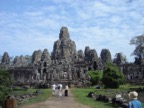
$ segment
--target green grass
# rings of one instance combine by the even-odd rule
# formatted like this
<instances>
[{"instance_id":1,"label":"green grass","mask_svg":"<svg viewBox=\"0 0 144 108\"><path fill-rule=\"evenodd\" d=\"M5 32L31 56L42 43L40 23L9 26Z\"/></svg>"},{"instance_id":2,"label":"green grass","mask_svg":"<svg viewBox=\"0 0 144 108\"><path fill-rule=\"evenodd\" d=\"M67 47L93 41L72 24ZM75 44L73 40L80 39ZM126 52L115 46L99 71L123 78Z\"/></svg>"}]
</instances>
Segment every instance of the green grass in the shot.
<instances>
[{"instance_id":1,"label":"green grass","mask_svg":"<svg viewBox=\"0 0 144 108\"><path fill-rule=\"evenodd\" d=\"M37 96L24 101L24 102L20 104L17 102L18 104L18 106L23 105L34 104L35 103L42 102L46 100L47 100L48 96L49 98L51 94L51 89L41 89L42 91L42 93L38 95ZM22 90L18 89L13 91L12 94L17 95L17 96L20 95L31 93L35 92L35 91L39 89L33 89L31 88L27 90Z\"/></svg>"},{"instance_id":2,"label":"green grass","mask_svg":"<svg viewBox=\"0 0 144 108\"><path fill-rule=\"evenodd\" d=\"M86 97L87 95L90 91L94 91L94 89L92 88L86 89L78 88L74 88L71 90L74 95L76 101L77 101L85 105L87 105L91 107L92 108L114 108L110 105L112 104L102 102L96 101L91 98Z\"/></svg>"},{"instance_id":3,"label":"green grass","mask_svg":"<svg viewBox=\"0 0 144 108\"><path fill-rule=\"evenodd\" d=\"M31 98L24 102L24 104L31 104L39 102L43 102L44 101L49 97L50 97L51 93L51 89L42 89L42 93L35 97Z\"/></svg>"},{"instance_id":4,"label":"green grass","mask_svg":"<svg viewBox=\"0 0 144 108\"><path fill-rule=\"evenodd\" d=\"M135 88L144 87L144 86L140 86L136 85L137 86L133 85L127 85L129 84L120 86L120 88L118 89L106 89L108 90L104 89L98 89L90 88L86 89L80 88L72 88L71 90L74 95L76 101L77 101L83 104L90 106L92 108L117 108L116 106L112 106L112 104L98 101L96 101L91 98L86 97L89 92L95 92L97 94L103 94L107 96L113 97L117 92L124 91L129 91L128 87L129 88ZM144 108L144 104L143 102L143 106Z\"/></svg>"},{"instance_id":5,"label":"green grass","mask_svg":"<svg viewBox=\"0 0 144 108\"><path fill-rule=\"evenodd\" d=\"M144 86L139 85L135 85L125 84L126 85L121 85L119 89L126 90L129 88L135 88L144 87Z\"/></svg>"},{"instance_id":6,"label":"green grass","mask_svg":"<svg viewBox=\"0 0 144 108\"><path fill-rule=\"evenodd\" d=\"M22 95L35 92L37 90L35 89L29 88L31 89L24 90L20 89L14 90L11 92L11 94L19 96Z\"/></svg>"}]
</instances>

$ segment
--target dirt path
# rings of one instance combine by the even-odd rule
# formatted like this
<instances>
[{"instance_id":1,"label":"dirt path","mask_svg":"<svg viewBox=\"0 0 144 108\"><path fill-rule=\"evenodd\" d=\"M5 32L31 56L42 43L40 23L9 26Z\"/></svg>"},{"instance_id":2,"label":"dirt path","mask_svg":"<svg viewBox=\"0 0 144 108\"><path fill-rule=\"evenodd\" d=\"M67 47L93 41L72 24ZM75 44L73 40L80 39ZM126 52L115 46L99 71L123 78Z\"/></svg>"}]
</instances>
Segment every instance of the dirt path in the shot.
<instances>
[{"instance_id":1,"label":"dirt path","mask_svg":"<svg viewBox=\"0 0 144 108\"><path fill-rule=\"evenodd\" d=\"M30 105L26 105L19 107L22 108L91 108L85 105L83 105L75 101L73 95L70 93L72 92L70 92L68 97L63 96L62 98L61 96L61 98L57 96L53 96L49 98L44 102L34 104Z\"/></svg>"}]
</instances>

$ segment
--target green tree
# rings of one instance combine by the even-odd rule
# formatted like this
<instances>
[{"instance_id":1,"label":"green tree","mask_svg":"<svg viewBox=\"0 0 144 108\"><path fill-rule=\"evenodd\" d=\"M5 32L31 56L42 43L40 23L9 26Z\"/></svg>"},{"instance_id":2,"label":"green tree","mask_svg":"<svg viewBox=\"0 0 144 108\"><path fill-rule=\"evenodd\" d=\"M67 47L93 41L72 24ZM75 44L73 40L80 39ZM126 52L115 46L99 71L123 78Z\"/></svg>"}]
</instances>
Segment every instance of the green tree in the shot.
<instances>
[{"instance_id":1,"label":"green tree","mask_svg":"<svg viewBox=\"0 0 144 108\"><path fill-rule=\"evenodd\" d=\"M92 85L100 84L98 83L101 81L103 74L102 76L103 72L99 70L95 70L97 71L88 71L88 76L90 76L90 80L92 83Z\"/></svg>"},{"instance_id":2,"label":"green tree","mask_svg":"<svg viewBox=\"0 0 144 108\"><path fill-rule=\"evenodd\" d=\"M119 88L120 85L124 83L125 79L124 75L123 74L118 67L110 63L107 63L105 68L103 72L103 76L102 81L106 89L107 88Z\"/></svg>"},{"instance_id":3,"label":"green tree","mask_svg":"<svg viewBox=\"0 0 144 108\"><path fill-rule=\"evenodd\" d=\"M138 64L142 64L143 63L144 55L144 34L143 34L139 36L137 36L135 37L130 40L130 44L133 45L137 46L136 47L132 54L133 55L135 56L135 63Z\"/></svg>"},{"instance_id":4,"label":"green tree","mask_svg":"<svg viewBox=\"0 0 144 108\"><path fill-rule=\"evenodd\" d=\"M0 104L3 100L7 99L6 98L9 94L11 90L10 85L11 87L12 82L10 74L5 70L0 67Z\"/></svg>"}]
</instances>

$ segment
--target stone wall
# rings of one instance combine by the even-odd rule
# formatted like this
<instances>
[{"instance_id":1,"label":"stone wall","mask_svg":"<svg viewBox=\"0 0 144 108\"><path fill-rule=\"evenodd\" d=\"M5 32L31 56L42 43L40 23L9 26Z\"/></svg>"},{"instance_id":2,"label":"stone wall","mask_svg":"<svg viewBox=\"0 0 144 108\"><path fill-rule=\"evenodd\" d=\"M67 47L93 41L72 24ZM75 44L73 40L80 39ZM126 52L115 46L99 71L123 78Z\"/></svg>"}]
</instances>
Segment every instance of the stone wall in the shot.
<instances>
[{"instance_id":1,"label":"stone wall","mask_svg":"<svg viewBox=\"0 0 144 108\"><path fill-rule=\"evenodd\" d=\"M14 68L10 68L9 71L12 76L12 78L14 81L14 83L28 83L32 81L33 72L33 68L29 67L12 67Z\"/></svg>"},{"instance_id":2,"label":"stone wall","mask_svg":"<svg viewBox=\"0 0 144 108\"><path fill-rule=\"evenodd\" d=\"M128 82L135 83L135 82L141 84L139 83L144 83L144 65L139 65L129 64L125 64L120 66L119 66L121 70L124 74Z\"/></svg>"}]
</instances>

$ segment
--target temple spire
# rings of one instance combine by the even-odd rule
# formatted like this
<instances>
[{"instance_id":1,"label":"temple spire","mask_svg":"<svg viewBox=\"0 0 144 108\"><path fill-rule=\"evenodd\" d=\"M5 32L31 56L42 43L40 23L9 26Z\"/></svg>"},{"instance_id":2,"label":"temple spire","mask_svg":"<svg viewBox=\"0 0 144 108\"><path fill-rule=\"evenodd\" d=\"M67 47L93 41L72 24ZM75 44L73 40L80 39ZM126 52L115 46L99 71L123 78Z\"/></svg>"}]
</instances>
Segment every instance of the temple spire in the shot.
<instances>
[{"instance_id":1,"label":"temple spire","mask_svg":"<svg viewBox=\"0 0 144 108\"><path fill-rule=\"evenodd\" d=\"M69 40L69 35L68 28L67 27L63 27L60 29L59 38L60 40L64 39Z\"/></svg>"}]
</instances>

